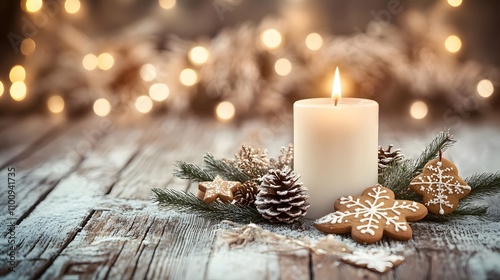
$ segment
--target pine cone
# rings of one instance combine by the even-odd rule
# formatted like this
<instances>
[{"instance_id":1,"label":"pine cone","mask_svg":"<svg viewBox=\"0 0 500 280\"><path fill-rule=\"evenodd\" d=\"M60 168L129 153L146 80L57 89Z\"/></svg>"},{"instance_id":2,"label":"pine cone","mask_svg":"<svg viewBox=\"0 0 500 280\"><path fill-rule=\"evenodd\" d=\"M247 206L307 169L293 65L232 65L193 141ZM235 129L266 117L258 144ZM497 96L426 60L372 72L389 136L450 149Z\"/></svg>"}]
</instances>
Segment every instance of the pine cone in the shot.
<instances>
[{"instance_id":1,"label":"pine cone","mask_svg":"<svg viewBox=\"0 0 500 280\"><path fill-rule=\"evenodd\" d=\"M388 166L393 164L404 159L404 154L402 154L400 149L395 149L397 150L391 151L393 144L389 145L387 149L385 150L380 146L379 145L378 156L378 164L379 172L388 167Z\"/></svg>"},{"instance_id":2,"label":"pine cone","mask_svg":"<svg viewBox=\"0 0 500 280\"><path fill-rule=\"evenodd\" d=\"M233 194L234 195L233 199L236 204L246 205L250 206L254 204L258 190L258 188L257 184L251 181L247 181L239 187L236 190Z\"/></svg>"},{"instance_id":3,"label":"pine cone","mask_svg":"<svg viewBox=\"0 0 500 280\"><path fill-rule=\"evenodd\" d=\"M255 204L258 211L264 218L272 222L292 223L304 216L309 208L307 189L303 187L301 182L297 182L301 177L288 166L285 166L281 169L271 169L267 174L263 176Z\"/></svg>"}]
</instances>

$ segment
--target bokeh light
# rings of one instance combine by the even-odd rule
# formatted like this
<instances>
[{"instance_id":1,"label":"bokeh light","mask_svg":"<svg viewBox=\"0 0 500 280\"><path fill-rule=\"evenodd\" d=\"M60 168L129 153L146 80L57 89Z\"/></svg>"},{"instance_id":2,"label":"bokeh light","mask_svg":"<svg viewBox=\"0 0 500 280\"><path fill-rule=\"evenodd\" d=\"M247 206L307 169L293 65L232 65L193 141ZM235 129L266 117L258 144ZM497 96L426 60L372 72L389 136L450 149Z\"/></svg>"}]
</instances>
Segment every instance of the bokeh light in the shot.
<instances>
[{"instance_id":1,"label":"bokeh light","mask_svg":"<svg viewBox=\"0 0 500 280\"><path fill-rule=\"evenodd\" d=\"M156 78L157 74L155 66L151 64L145 64L141 67L140 72L140 74L141 78L145 81L152 81Z\"/></svg>"},{"instance_id":2,"label":"bokeh light","mask_svg":"<svg viewBox=\"0 0 500 280\"><path fill-rule=\"evenodd\" d=\"M172 9L176 4L176 0L159 0L159 5L163 8L169 10L167 9Z\"/></svg>"},{"instance_id":3,"label":"bokeh light","mask_svg":"<svg viewBox=\"0 0 500 280\"><path fill-rule=\"evenodd\" d=\"M453 7L457 7L461 5L462 4L462 0L449 0L447 1L449 5Z\"/></svg>"},{"instance_id":4,"label":"bokeh light","mask_svg":"<svg viewBox=\"0 0 500 280\"><path fill-rule=\"evenodd\" d=\"M93 54L88 54L83 58L82 62L84 69L91 71L97 68L98 62L97 56L96 56Z\"/></svg>"},{"instance_id":5,"label":"bokeh light","mask_svg":"<svg viewBox=\"0 0 500 280\"><path fill-rule=\"evenodd\" d=\"M235 113L235 108L233 104L231 102L227 101L222 101L224 102L219 103L216 108L216 117L221 121L228 121L232 119L234 117Z\"/></svg>"},{"instance_id":6,"label":"bokeh light","mask_svg":"<svg viewBox=\"0 0 500 280\"><path fill-rule=\"evenodd\" d=\"M165 84L161 83L157 83L152 85L151 86L149 89L149 95L151 98L152 99L156 101L163 101L167 99L169 95L169 87Z\"/></svg>"},{"instance_id":7,"label":"bokeh light","mask_svg":"<svg viewBox=\"0 0 500 280\"><path fill-rule=\"evenodd\" d=\"M201 46L197 46L193 48L192 48L189 53L189 57L190 61L194 64L199 65L206 63L208 60L210 55L208 50L205 47Z\"/></svg>"},{"instance_id":8,"label":"bokeh light","mask_svg":"<svg viewBox=\"0 0 500 280\"><path fill-rule=\"evenodd\" d=\"M281 45L282 41L282 37L280 33L280 32L275 29L268 29L261 33L261 40L264 46L270 49L274 49L278 48Z\"/></svg>"},{"instance_id":9,"label":"bokeh light","mask_svg":"<svg viewBox=\"0 0 500 280\"><path fill-rule=\"evenodd\" d=\"M111 109L111 105L108 100L107 100L104 98L100 98L94 102L93 109L96 115L103 117L107 116L110 113Z\"/></svg>"},{"instance_id":10,"label":"bokeh light","mask_svg":"<svg viewBox=\"0 0 500 280\"><path fill-rule=\"evenodd\" d=\"M146 113L150 112L153 107L153 102L150 97L146 96L147 95L143 95L141 96L140 96L136 99L135 106L138 112L142 113Z\"/></svg>"},{"instance_id":11,"label":"bokeh light","mask_svg":"<svg viewBox=\"0 0 500 280\"><path fill-rule=\"evenodd\" d=\"M79 0L66 0L64 5L66 12L70 14L74 14L76 13L80 10L81 6L81 4Z\"/></svg>"},{"instance_id":12,"label":"bokeh light","mask_svg":"<svg viewBox=\"0 0 500 280\"><path fill-rule=\"evenodd\" d=\"M26 0L25 5L25 10L30 13L34 13L39 11L42 7L43 5L43 1L41 0Z\"/></svg>"},{"instance_id":13,"label":"bokeh light","mask_svg":"<svg viewBox=\"0 0 500 280\"><path fill-rule=\"evenodd\" d=\"M27 91L27 89L25 83L21 81L17 81L13 83L10 88L10 94L13 100L17 101L21 101L25 99Z\"/></svg>"},{"instance_id":14,"label":"bokeh light","mask_svg":"<svg viewBox=\"0 0 500 280\"><path fill-rule=\"evenodd\" d=\"M323 43L323 40L321 36L317 33L311 33L306 37L306 41L305 41L307 48L314 51L318 50L322 47Z\"/></svg>"},{"instance_id":15,"label":"bokeh light","mask_svg":"<svg viewBox=\"0 0 500 280\"><path fill-rule=\"evenodd\" d=\"M422 119L426 117L428 113L428 107L426 103L422 101L417 101L413 103L412 104L410 108L410 114L412 118L417 119Z\"/></svg>"},{"instance_id":16,"label":"bokeh light","mask_svg":"<svg viewBox=\"0 0 500 280\"><path fill-rule=\"evenodd\" d=\"M0 81L0 96L2 96L4 92L4 86L2 81Z\"/></svg>"},{"instance_id":17,"label":"bokeh light","mask_svg":"<svg viewBox=\"0 0 500 280\"><path fill-rule=\"evenodd\" d=\"M179 78L181 83L186 86L192 86L197 83L198 77L197 72L192 69L188 68L181 71Z\"/></svg>"},{"instance_id":18,"label":"bokeh light","mask_svg":"<svg viewBox=\"0 0 500 280\"><path fill-rule=\"evenodd\" d=\"M114 59L112 55L108 53L101 53L97 58L97 66L102 70L108 70L112 68L114 64Z\"/></svg>"},{"instance_id":19,"label":"bokeh light","mask_svg":"<svg viewBox=\"0 0 500 280\"><path fill-rule=\"evenodd\" d=\"M462 44L461 40L458 36L454 35L449 35L451 36L448 36L445 42L445 47L449 52L454 53L458 52L461 48Z\"/></svg>"},{"instance_id":20,"label":"bokeh light","mask_svg":"<svg viewBox=\"0 0 500 280\"><path fill-rule=\"evenodd\" d=\"M490 97L493 93L494 92L494 88L493 84L490 80L486 79L482 79L477 85L477 92L481 97L486 98Z\"/></svg>"},{"instance_id":21,"label":"bokeh light","mask_svg":"<svg viewBox=\"0 0 500 280\"><path fill-rule=\"evenodd\" d=\"M292 64L289 60L285 58L280 58L282 59L278 59L275 64L275 70L278 75L283 76L287 76L292 70Z\"/></svg>"},{"instance_id":22,"label":"bokeh light","mask_svg":"<svg viewBox=\"0 0 500 280\"><path fill-rule=\"evenodd\" d=\"M30 55L31 54L35 51L36 45L35 41L34 40L30 38L27 38L23 40L20 47L21 53L26 56Z\"/></svg>"},{"instance_id":23,"label":"bokeh light","mask_svg":"<svg viewBox=\"0 0 500 280\"><path fill-rule=\"evenodd\" d=\"M61 96L57 95L53 95L48 99L47 104L49 111L53 113L60 113L64 110L65 104L64 100Z\"/></svg>"},{"instance_id":24,"label":"bokeh light","mask_svg":"<svg viewBox=\"0 0 500 280\"><path fill-rule=\"evenodd\" d=\"M16 65L12 67L9 73L9 78L11 81L12 82L24 81L26 77L26 72L23 66L17 65Z\"/></svg>"}]
</instances>

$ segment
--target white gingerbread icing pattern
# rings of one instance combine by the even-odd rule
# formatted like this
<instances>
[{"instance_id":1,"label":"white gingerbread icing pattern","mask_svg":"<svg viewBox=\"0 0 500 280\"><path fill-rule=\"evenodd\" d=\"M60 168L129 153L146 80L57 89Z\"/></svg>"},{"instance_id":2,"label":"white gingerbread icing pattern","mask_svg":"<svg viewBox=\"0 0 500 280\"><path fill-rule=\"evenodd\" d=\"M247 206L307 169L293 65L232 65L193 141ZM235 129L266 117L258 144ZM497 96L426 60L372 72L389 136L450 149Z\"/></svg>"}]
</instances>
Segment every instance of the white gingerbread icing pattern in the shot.
<instances>
[{"instance_id":1,"label":"white gingerbread icing pattern","mask_svg":"<svg viewBox=\"0 0 500 280\"><path fill-rule=\"evenodd\" d=\"M420 191L424 192L428 194L433 194L434 198L425 203L427 206L432 205L439 205L440 209L439 212L442 216L444 213L443 205L445 207L454 208L453 204L448 199L448 195L457 194L463 194L465 190L471 190L470 186L461 184L453 175L443 175L444 172L453 171L453 167L448 167L444 169L441 169L442 162L438 161L435 166L433 165L428 165L427 167L433 174L429 176L419 176L417 179L421 182L412 182L411 185L420 185Z\"/></svg>"},{"instance_id":2,"label":"white gingerbread icing pattern","mask_svg":"<svg viewBox=\"0 0 500 280\"><path fill-rule=\"evenodd\" d=\"M404 257L396 255L392 255L388 253L380 251L369 252L357 250L351 254L343 256L342 259L349 262L359 266L366 266L367 268L375 270L381 273L394 266L394 263L403 261Z\"/></svg>"},{"instance_id":3,"label":"white gingerbread icing pattern","mask_svg":"<svg viewBox=\"0 0 500 280\"><path fill-rule=\"evenodd\" d=\"M369 234L373 236L375 235L375 230L379 228L379 223L384 219L386 225L393 225L396 232L400 231L406 231L408 226L406 221L398 222L401 214L400 210L406 209L415 212L419 209L419 207L416 202L408 203L404 201L401 203L395 199L393 205L385 207L385 202L391 198L384 194L388 192L378 187L376 188L372 188L368 195L374 199L373 203L368 200L361 202L359 198L355 199L351 196L340 198L340 203L345 204L348 208L355 207L354 212L344 211L346 212L337 211L321 218L316 221L317 224L328 223L336 224L337 223L348 222L347 216L357 218L361 216L364 217L360 221L362 225L355 227L363 234Z\"/></svg>"}]
</instances>

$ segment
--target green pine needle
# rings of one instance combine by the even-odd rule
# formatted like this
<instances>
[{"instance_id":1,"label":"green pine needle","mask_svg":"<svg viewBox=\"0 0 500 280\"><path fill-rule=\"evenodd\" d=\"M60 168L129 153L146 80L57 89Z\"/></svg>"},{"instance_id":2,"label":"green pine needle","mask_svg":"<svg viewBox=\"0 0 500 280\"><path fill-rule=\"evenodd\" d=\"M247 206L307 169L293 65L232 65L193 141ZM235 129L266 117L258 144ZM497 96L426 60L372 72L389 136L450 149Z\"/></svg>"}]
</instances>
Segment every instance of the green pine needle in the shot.
<instances>
[{"instance_id":1,"label":"green pine needle","mask_svg":"<svg viewBox=\"0 0 500 280\"><path fill-rule=\"evenodd\" d=\"M415 160L414 164L416 173L420 173L426 164L431 160L439 156L439 151L444 152L456 143L456 140L453 139L453 135L451 135L449 129L445 129L438 134L427 146L420 156Z\"/></svg>"},{"instance_id":2,"label":"green pine needle","mask_svg":"<svg viewBox=\"0 0 500 280\"><path fill-rule=\"evenodd\" d=\"M227 163L221 159L216 159L211 153L206 153L204 157L204 162L208 171L219 174L227 180L234 181L238 181L242 183L251 180L250 176L245 173L238 168L231 165Z\"/></svg>"},{"instance_id":3,"label":"green pine needle","mask_svg":"<svg viewBox=\"0 0 500 280\"><path fill-rule=\"evenodd\" d=\"M250 207L218 202L207 204L190 193L168 189L164 190L158 189L153 189L156 200L163 208L179 210L184 212L195 213L205 218L218 220L227 219L240 223L261 222L265 221L255 208ZM379 177L379 183L394 191L396 199L401 199L421 202L423 198L409 189L409 184L423 169L426 164L455 143L455 141L447 128L439 133L427 146L419 157L414 160L408 159L397 162L383 170ZM480 216L486 214L488 206L483 199L500 193L500 172L495 173L485 173L473 175L465 179L472 189L469 195L460 201L457 210L446 216L434 215L429 213L425 219L432 221L448 221L453 218L466 215L473 215ZM180 178L196 181L212 181L218 174L227 180L243 182L254 179L238 168L229 164L222 159L216 159L212 154L208 153L204 156L204 167L180 161L177 165L174 175Z\"/></svg>"},{"instance_id":4,"label":"green pine needle","mask_svg":"<svg viewBox=\"0 0 500 280\"><path fill-rule=\"evenodd\" d=\"M421 200L417 194L409 190L409 184L422 170L426 163L438 156L440 151L443 152L450 147L456 142L453 138L448 129L447 129L440 132L427 146L417 160L411 160L409 159L397 162L384 170L379 177L379 183L384 186L393 190L397 199L402 199L418 201Z\"/></svg>"},{"instance_id":5,"label":"green pine needle","mask_svg":"<svg viewBox=\"0 0 500 280\"><path fill-rule=\"evenodd\" d=\"M496 195L500 193L500 172L495 173L487 173L475 174L466 178L465 180L471 188L471 193L461 201L466 203L472 201L479 199Z\"/></svg>"},{"instance_id":6,"label":"green pine needle","mask_svg":"<svg viewBox=\"0 0 500 280\"><path fill-rule=\"evenodd\" d=\"M208 204L199 199L191 193L170 189L153 189L154 199L161 206L170 210L176 210L193 214L197 214L202 217L215 220L230 220L238 223L263 222L265 221L257 211L257 210L251 207L219 202L213 202Z\"/></svg>"},{"instance_id":7,"label":"green pine needle","mask_svg":"<svg viewBox=\"0 0 500 280\"><path fill-rule=\"evenodd\" d=\"M214 173L204 169L194 164L179 161L176 165L177 169L174 170L174 176L178 177L182 179L190 180L198 182L213 181L215 177Z\"/></svg>"}]
</instances>

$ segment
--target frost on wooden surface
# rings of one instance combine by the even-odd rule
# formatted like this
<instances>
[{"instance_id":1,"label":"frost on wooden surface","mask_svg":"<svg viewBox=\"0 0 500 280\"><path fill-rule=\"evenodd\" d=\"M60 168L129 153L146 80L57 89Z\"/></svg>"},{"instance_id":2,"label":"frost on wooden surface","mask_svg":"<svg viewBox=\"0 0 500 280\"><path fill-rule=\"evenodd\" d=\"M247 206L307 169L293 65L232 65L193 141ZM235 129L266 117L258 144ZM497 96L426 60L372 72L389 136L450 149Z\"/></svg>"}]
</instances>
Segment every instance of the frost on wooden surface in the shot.
<instances>
[{"instance_id":1,"label":"frost on wooden surface","mask_svg":"<svg viewBox=\"0 0 500 280\"><path fill-rule=\"evenodd\" d=\"M357 278L380 279L477 279L498 278L500 258L500 223L475 219L465 219L444 224L424 222L411 223L414 238L406 243L385 239L369 246L358 245L347 236L335 237L356 249L379 248L405 256L405 263L383 275L342 263L330 256L312 256L303 253L277 254L266 245L256 244L240 249L231 249L217 239L216 223L185 214L164 211L149 203L150 187L167 187L183 190L189 187L189 183L170 176L175 160L198 162L207 150L218 156L230 156L243 144L263 144L272 152L291 141L291 130L285 129L274 133L271 138L262 138L265 123L253 122L240 127L166 116L162 119L127 125L119 123L81 153L68 165L68 153L65 147L76 148L86 140L84 131L94 129L96 119L87 118L70 125L54 124L58 129L54 135L47 135L43 130L35 135L39 141L33 147L31 139L9 142L15 153L0 148L0 159L12 162L19 169L19 213L26 216L20 217L17 232L19 265L17 274L5 274L5 239L0 239L0 275L10 279L46 279L83 277L97 279L135 278L160 279L252 279L262 278L277 279L307 279L311 276L317 279L353 279ZM457 136L461 141L447 156L459 166L465 178L473 172L494 171L500 166L499 145L500 132L495 128L464 126ZM387 127L381 126L381 144L394 144L411 156L416 154L434 134L432 130L401 135ZM263 225L267 229L292 237L316 240L325 236L313 227L312 220L301 225L287 226ZM23 135L13 126L4 126L1 130ZM481 139L485 149L478 149L477 139ZM40 125L28 121L25 128ZM5 178L4 168L0 173L0 178ZM3 192L0 203L6 203Z\"/></svg>"}]
</instances>

